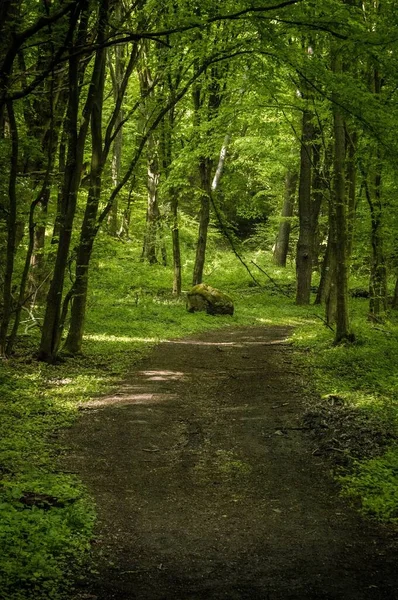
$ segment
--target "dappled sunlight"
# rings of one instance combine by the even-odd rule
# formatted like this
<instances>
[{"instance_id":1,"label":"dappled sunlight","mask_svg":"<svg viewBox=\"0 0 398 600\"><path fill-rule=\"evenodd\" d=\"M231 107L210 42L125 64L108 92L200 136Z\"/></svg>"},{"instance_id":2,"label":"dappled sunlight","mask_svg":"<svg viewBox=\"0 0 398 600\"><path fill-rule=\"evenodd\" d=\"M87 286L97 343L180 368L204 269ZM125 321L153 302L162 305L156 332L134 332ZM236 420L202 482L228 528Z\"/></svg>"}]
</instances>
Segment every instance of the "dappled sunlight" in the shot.
<instances>
[{"instance_id":1,"label":"dappled sunlight","mask_svg":"<svg viewBox=\"0 0 398 600\"><path fill-rule=\"evenodd\" d=\"M169 381L182 380L186 378L184 374L185 373L173 371L158 370L154 371L143 371L139 372L140 375L144 375L149 381Z\"/></svg>"},{"instance_id":2,"label":"dappled sunlight","mask_svg":"<svg viewBox=\"0 0 398 600\"><path fill-rule=\"evenodd\" d=\"M129 393L125 392L120 394L116 394L112 396L108 396L98 399L90 401L80 405L80 410L88 410L118 405L122 406L125 405L141 405L156 404L177 398L177 394L163 393Z\"/></svg>"},{"instance_id":3,"label":"dappled sunlight","mask_svg":"<svg viewBox=\"0 0 398 600\"><path fill-rule=\"evenodd\" d=\"M248 346L263 346L268 345L285 343L288 341L288 337L278 340L271 340L261 339L257 341L255 340L248 340L237 342L209 342L201 340L190 339L174 340L166 340L165 344L166 343L176 345L182 345L205 346L203 347L213 346L217 348L244 348Z\"/></svg>"},{"instance_id":4,"label":"dappled sunlight","mask_svg":"<svg viewBox=\"0 0 398 600\"><path fill-rule=\"evenodd\" d=\"M297 318L284 315L283 318L275 318L275 317L271 319L261 318L256 317L255 319L256 323L267 325L274 325L278 324L292 326L298 326L303 324L303 319L300 317Z\"/></svg>"},{"instance_id":5,"label":"dappled sunlight","mask_svg":"<svg viewBox=\"0 0 398 600\"><path fill-rule=\"evenodd\" d=\"M193 339L183 339L179 340L165 340L165 343L176 345L191 345L202 346L231 347L237 346L236 342L210 342L201 340Z\"/></svg>"},{"instance_id":6,"label":"dappled sunlight","mask_svg":"<svg viewBox=\"0 0 398 600\"><path fill-rule=\"evenodd\" d=\"M133 343L135 342L144 343L157 343L167 341L160 338L155 337L125 336L117 336L109 334L87 334L84 336L84 340L87 340L103 342Z\"/></svg>"}]
</instances>

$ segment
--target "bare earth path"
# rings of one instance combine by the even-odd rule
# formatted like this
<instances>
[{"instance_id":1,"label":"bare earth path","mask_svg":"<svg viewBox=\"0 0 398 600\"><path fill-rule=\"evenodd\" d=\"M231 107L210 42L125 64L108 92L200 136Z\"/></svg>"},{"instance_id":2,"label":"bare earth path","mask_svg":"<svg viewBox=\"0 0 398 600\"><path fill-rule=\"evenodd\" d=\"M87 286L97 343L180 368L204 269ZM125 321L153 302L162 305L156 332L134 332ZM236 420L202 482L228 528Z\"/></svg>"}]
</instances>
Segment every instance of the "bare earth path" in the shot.
<instances>
[{"instance_id":1,"label":"bare earth path","mask_svg":"<svg viewBox=\"0 0 398 600\"><path fill-rule=\"evenodd\" d=\"M292 349L285 341L288 329L274 327L223 330L158 345L114 396L93 401L66 438L72 449L69 460L96 498L100 517L94 553L100 573L84 584L77 597L120 600L391 600L398 599L398 554L390 534L362 519L341 500L324 461L312 454L313 448L300 422L304 402L302 381L292 362Z\"/></svg>"}]
</instances>

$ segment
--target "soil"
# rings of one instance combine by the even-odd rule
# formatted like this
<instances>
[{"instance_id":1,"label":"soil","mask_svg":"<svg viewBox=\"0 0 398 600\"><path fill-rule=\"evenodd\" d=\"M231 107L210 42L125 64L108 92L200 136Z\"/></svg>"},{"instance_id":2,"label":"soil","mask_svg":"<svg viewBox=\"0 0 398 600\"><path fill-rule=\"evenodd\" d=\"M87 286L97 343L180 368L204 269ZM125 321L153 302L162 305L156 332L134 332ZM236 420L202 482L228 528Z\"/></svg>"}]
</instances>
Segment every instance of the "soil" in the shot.
<instances>
[{"instance_id":1,"label":"soil","mask_svg":"<svg viewBox=\"0 0 398 600\"><path fill-rule=\"evenodd\" d=\"M281 326L222 330L159 344L113 395L91 401L65 438L72 449L67 460L89 488L96 501L99 517L92 555L98 574L85 576L75 598L109 600L398 600L398 550L392 530L364 519L340 497L326 458L314 452L314 444L302 419L308 404L308 371L299 370L287 340L290 330Z\"/></svg>"}]
</instances>

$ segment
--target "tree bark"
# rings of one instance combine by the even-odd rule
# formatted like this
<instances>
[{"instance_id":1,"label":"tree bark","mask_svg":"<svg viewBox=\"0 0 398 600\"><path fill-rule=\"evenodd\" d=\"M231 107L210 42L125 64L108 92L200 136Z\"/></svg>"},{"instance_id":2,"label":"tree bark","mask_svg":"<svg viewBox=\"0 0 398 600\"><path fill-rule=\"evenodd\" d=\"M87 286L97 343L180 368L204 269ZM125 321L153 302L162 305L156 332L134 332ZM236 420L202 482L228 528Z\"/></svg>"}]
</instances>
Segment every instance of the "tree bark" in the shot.
<instances>
[{"instance_id":1,"label":"tree bark","mask_svg":"<svg viewBox=\"0 0 398 600\"><path fill-rule=\"evenodd\" d=\"M54 362L57 357L63 329L62 317L62 299L66 267L68 262L72 231L76 208L78 190L80 182L83 163L83 155L97 83L98 69L95 63L87 98L82 112L81 125L78 132L79 106L79 58L71 46L69 60L69 91L67 115L65 126L68 140L68 147L61 204L60 227L59 240L52 279L47 297L46 306L38 358L47 362ZM100 59L97 51L96 62Z\"/></svg>"},{"instance_id":2,"label":"tree bark","mask_svg":"<svg viewBox=\"0 0 398 600\"><path fill-rule=\"evenodd\" d=\"M313 226L311 190L312 174L312 157L311 152L314 130L312 122L312 113L307 109L303 111L300 165L299 188L298 204L299 206L299 237L297 245L296 262L297 287L296 296L296 304L301 305L310 304L312 270L313 244L314 235Z\"/></svg>"},{"instance_id":3,"label":"tree bark","mask_svg":"<svg viewBox=\"0 0 398 600\"><path fill-rule=\"evenodd\" d=\"M179 207L178 190L173 186L168 193L170 201L171 219L172 254L173 254L173 295L180 297L182 289L182 277L181 254L179 230L179 216L178 211ZM173 108L169 113L168 118L165 117L162 122L162 148L163 168L166 179L168 178L173 159L173 139L172 139L175 123L175 111ZM174 82L169 79L169 95L173 98L175 91Z\"/></svg>"},{"instance_id":4,"label":"tree bark","mask_svg":"<svg viewBox=\"0 0 398 600\"><path fill-rule=\"evenodd\" d=\"M201 204L199 216L199 228L193 276L193 284L194 286L202 282L205 262L207 242L208 230L210 219L210 194L212 161L209 159L202 159L199 165L199 170L201 185Z\"/></svg>"},{"instance_id":5,"label":"tree bark","mask_svg":"<svg viewBox=\"0 0 398 600\"><path fill-rule=\"evenodd\" d=\"M290 171L288 171L286 175L285 184L285 194L281 217L283 217L279 225L279 229L273 254L273 258L276 265L282 267L286 267L287 255L288 254L291 225L290 219L293 215L295 197L298 177L297 173Z\"/></svg>"},{"instance_id":6,"label":"tree bark","mask_svg":"<svg viewBox=\"0 0 398 600\"><path fill-rule=\"evenodd\" d=\"M65 344L65 350L73 354L81 352L86 311L88 287L88 271L93 247L97 230L96 221L101 194L102 175L104 164L102 134L102 120L105 76L106 50L102 49L97 51L93 77L95 76L95 95L92 102L91 119L91 136L92 146L90 180L90 184L85 212L82 225L76 260L76 267L75 280L70 294L71 298L71 317L69 329ZM101 9L99 42L105 38L105 25L108 12L108 0L103 0Z\"/></svg>"},{"instance_id":7,"label":"tree bark","mask_svg":"<svg viewBox=\"0 0 398 600\"><path fill-rule=\"evenodd\" d=\"M173 260L173 294L178 297L181 295L182 287L182 278L181 253L179 235L178 210L178 196L176 190L172 189L171 192L171 201L172 227L172 238Z\"/></svg>"},{"instance_id":8,"label":"tree bark","mask_svg":"<svg viewBox=\"0 0 398 600\"><path fill-rule=\"evenodd\" d=\"M350 329L348 307L348 251L347 228L347 206L345 176L345 126L344 117L337 99L334 94L333 101L334 160L334 171L333 192L332 196L334 225L333 234L333 246L336 263L334 282L336 287L336 326L334 343L338 344L342 342L353 341L354 337ZM332 71L337 74L342 73L342 57L335 51L332 63Z\"/></svg>"},{"instance_id":9,"label":"tree bark","mask_svg":"<svg viewBox=\"0 0 398 600\"><path fill-rule=\"evenodd\" d=\"M348 201L348 256L351 257L352 252L355 222L357 203L356 195L357 175L356 156L358 136L356 131L349 132L346 126L346 138L348 153L348 157L346 169Z\"/></svg>"},{"instance_id":10,"label":"tree bark","mask_svg":"<svg viewBox=\"0 0 398 600\"><path fill-rule=\"evenodd\" d=\"M396 310L398 309L398 277L397 277L394 289L394 292L392 304L392 308Z\"/></svg>"},{"instance_id":11,"label":"tree bark","mask_svg":"<svg viewBox=\"0 0 398 600\"><path fill-rule=\"evenodd\" d=\"M111 172L113 186L117 187L120 181L122 161L123 135L123 107L121 103L120 109L117 113L115 123L115 128L117 132L113 145ZM115 45L114 52L114 64L110 66L114 99L117 103L123 81L122 56L122 47ZM119 228L118 202L116 197L109 215L108 224L109 233L114 237L118 235L123 231L124 227L123 222ZM116 17L120 19L120 4L116 5Z\"/></svg>"},{"instance_id":12,"label":"tree bark","mask_svg":"<svg viewBox=\"0 0 398 600\"><path fill-rule=\"evenodd\" d=\"M6 257L5 272L3 286L3 298L2 305L3 313L0 325L0 357L6 356L7 350L7 338L8 330L11 318L13 301L12 296L12 284L14 269L14 265L16 246L17 218L17 202L16 185L18 169L19 143L18 129L15 117L13 104L10 100L6 105L9 119L11 142L11 154L8 193L7 238Z\"/></svg>"},{"instance_id":13,"label":"tree bark","mask_svg":"<svg viewBox=\"0 0 398 600\"><path fill-rule=\"evenodd\" d=\"M331 281L332 270L331 257L332 259L331 239L332 237L329 230L327 239L327 243L325 252L322 263L321 270L320 282L318 288L316 298L314 302L315 305L319 305L325 303L329 293Z\"/></svg>"},{"instance_id":14,"label":"tree bark","mask_svg":"<svg viewBox=\"0 0 398 600\"><path fill-rule=\"evenodd\" d=\"M326 182L324 168L325 170L326 156L325 159L325 163L322 162L322 148L320 144L315 141L312 145L313 168L312 189L311 218L312 222L312 267L318 269L319 267L320 241L319 217L325 197ZM315 133L319 136L319 131Z\"/></svg>"},{"instance_id":15,"label":"tree bark","mask_svg":"<svg viewBox=\"0 0 398 600\"><path fill-rule=\"evenodd\" d=\"M377 143L375 164L373 180L373 193L372 195L366 182L366 194L370 209L371 217L371 234L372 260L369 289L370 293L370 298L369 309L371 317L378 317L387 310L387 271L384 253L383 216L382 189L382 157L380 144ZM380 96L382 84L380 74L377 69L374 69L373 76L373 91L376 96Z\"/></svg>"},{"instance_id":16,"label":"tree bark","mask_svg":"<svg viewBox=\"0 0 398 600\"><path fill-rule=\"evenodd\" d=\"M372 256L369 285L370 299L369 306L369 310L371 317L378 317L387 310L387 272L384 251L383 218L383 208L381 198L382 175L381 172L382 167L379 153L379 149L376 164L376 172L374 176L373 195L371 192L367 181L365 177L365 191L371 215L371 238Z\"/></svg>"},{"instance_id":17,"label":"tree bark","mask_svg":"<svg viewBox=\"0 0 398 600\"><path fill-rule=\"evenodd\" d=\"M158 262L157 255L158 237L160 222L160 213L158 203L158 189L160 177L160 173L158 149L158 140L152 134L148 141L147 187L148 191L147 202L146 227L142 256L150 264L155 264Z\"/></svg>"}]
</instances>

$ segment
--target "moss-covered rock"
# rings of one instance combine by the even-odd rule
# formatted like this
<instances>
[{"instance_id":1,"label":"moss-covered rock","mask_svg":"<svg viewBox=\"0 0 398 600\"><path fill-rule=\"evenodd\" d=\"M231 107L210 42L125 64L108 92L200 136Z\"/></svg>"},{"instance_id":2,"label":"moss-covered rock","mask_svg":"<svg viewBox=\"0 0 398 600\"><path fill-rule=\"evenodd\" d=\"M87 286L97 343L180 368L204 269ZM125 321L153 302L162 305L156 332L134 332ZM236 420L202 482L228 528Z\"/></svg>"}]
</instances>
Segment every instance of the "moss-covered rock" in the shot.
<instances>
[{"instance_id":1,"label":"moss-covered rock","mask_svg":"<svg viewBox=\"0 0 398 600\"><path fill-rule=\"evenodd\" d=\"M204 311L212 315L233 315L234 311L234 307L232 299L226 294L206 284L202 283L195 286L192 289L187 295L187 310L190 312Z\"/></svg>"}]
</instances>

